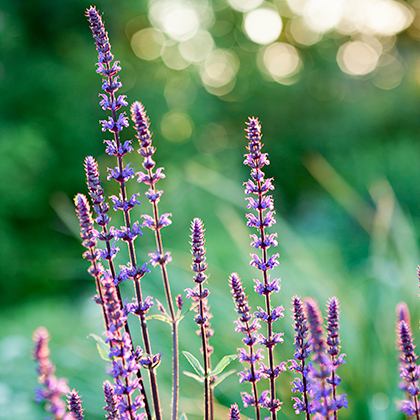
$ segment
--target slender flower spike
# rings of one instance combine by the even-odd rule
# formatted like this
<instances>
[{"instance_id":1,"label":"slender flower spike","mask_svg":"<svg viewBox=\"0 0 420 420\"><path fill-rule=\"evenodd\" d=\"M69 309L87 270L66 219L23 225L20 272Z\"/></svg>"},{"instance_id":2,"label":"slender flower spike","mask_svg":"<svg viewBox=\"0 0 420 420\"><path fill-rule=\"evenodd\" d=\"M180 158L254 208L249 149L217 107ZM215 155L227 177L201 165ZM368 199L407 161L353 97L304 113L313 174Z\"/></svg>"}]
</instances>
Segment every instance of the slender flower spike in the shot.
<instances>
[{"instance_id":1,"label":"slender flower spike","mask_svg":"<svg viewBox=\"0 0 420 420\"><path fill-rule=\"evenodd\" d=\"M55 370L55 366L49 359L50 351L48 347L49 337L48 331L43 327L39 327L34 333L33 338L35 347L33 354L38 366L37 371L39 375L38 381L43 387L35 389L35 401L39 403L45 402L45 409L53 415L54 420L60 420L65 418L66 414L66 406L62 397L68 393L69 389L67 385L67 380L63 378L57 378L54 374Z\"/></svg>"},{"instance_id":2,"label":"slender flower spike","mask_svg":"<svg viewBox=\"0 0 420 420\"><path fill-rule=\"evenodd\" d=\"M79 396L77 391L73 389L67 397L67 402L69 411L73 414L76 420L83 420L84 416L83 413L84 409L82 407L81 403L82 401L80 396Z\"/></svg>"},{"instance_id":3,"label":"slender flower spike","mask_svg":"<svg viewBox=\"0 0 420 420\"><path fill-rule=\"evenodd\" d=\"M110 382L108 380L104 382L103 387L106 405L103 409L107 412L105 416L107 420L114 420L118 419L118 411L117 406L118 402L115 395L114 390Z\"/></svg>"},{"instance_id":4,"label":"slender flower spike","mask_svg":"<svg viewBox=\"0 0 420 420\"><path fill-rule=\"evenodd\" d=\"M343 407L347 402L344 395L339 397L336 392L336 388L340 384L341 380L336 371L341 364L345 364L344 360L345 354L340 354L339 323L338 325L339 317L339 302L336 297L332 297L327 304L327 308L328 314L326 318L327 322L326 328L327 334L327 352L330 356L332 365L331 377L326 381L332 386L332 400L331 404L333 410L334 420L337 420L337 410Z\"/></svg>"},{"instance_id":5,"label":"slender flower spike","mask_svg":"<svg viewBox=\"0 0 420 420\"><path fill-rule=\"evenodd\" d=\"M401 302L397 304L396 308L397 324L401 321L405 321L406 325L411 325L410 318L410 313L407 305L405 302Z\"/></svg>"},{"instance_id":6,"label":"slender flower spike","mask_svg":"<svg viewBox=\"0 0 420 420\"><path fill-rule=\"evenodd\" d=\"M403 320L398 323L397 328L397 344L399 345L400 355L400 377L405 381L400 386L401 389L406 392L408 398L400 402L399 406L399 410L410 416L416 415L416 419L420 419L420 414L418 397L420 392L419 385L420 371L416 362L418 358L414 351L415 347L413 341L410 326Z\"/></svg>"},{"instance_id":7,"label":"slender flower spike","mask_svg":"<svg viewBox=\"0 0 420 420\"><path fill-rule=\"evenodd\" d=\"M300 378L296 378L292 383L294 387L291 392L301 392L303 399L293 396L294 403L293 407L297 415L301 412L306 413L306 419L310 420L310 413L308 395L308 365L306 361L311 352L310 345L308 341L308 329L306 317L303 308L303 304L301 300L298 296L294 296L292 299L295 336L295 349L294 360L290 361L291 364L290 369L296 371L300 376Z\"/></svg>"},{"instance_id":8,"label":"slender flower spike","mask_svg":"<svg viewBox=\"0 0 420 420\"><path fill-rule=\"evenodd\" d=\"M213 403L212 392L210 385L211 378L208 376L211 369L210 356L213 350L209 344L209 340L213 334L213 330L211 330L209 321L212 317L207 302L208 290L203 288L203 284L207 278L205 271L207 268L206 260L205 238L204 240L205 231L203 222L196 217L191 223L191 233L190 237L191 253L193 257L191 268L195 274L194 280L197 285L193 290L189 289L187 297L191 297L194 302L198 304L195 309L197 314L194 320L199 327L197 334L202 338L202 346L201 350L203 355L204 373L204 397L205 420L210 419L210 414L213 410L212 403Z\"/></svg>"},{"instance_id":9,"label":"slender flower spike","mask_svg":"<svg viewBox=\"0 0 420 420\"><path fill-rule=\"evenodd\" d=\"M257 341L267 347L269 366L261 365L260 373L269 380L269 393L263 404L271 413L271 419L276 420L276 413L281 407L281 403L275 396L275 379L284 368L284 364L275 367L274 360L274 347L279 343L283 342L282 333L273 333L273 323L279 318L283 317L283 308L279 307L273 310L271 306L270 295L280 290L279 279L270 280L269 270L271 270L279 264L278 260L279 254L268 255L268 249L273 246L277 246L276 234L267 234L266 230L275 224L272 196L266 193L274 189L271 178L265 179L265 174L262 170L264 166L270 164L267 153L262 153L261 132L261 125L257 118L251 117L247 123L246 134L248 141L247 149L249 153L245 154L245 159L243 163L251 168L251 179L244 183L246 195L251 195L247 199L249 208L254 210L256 214L250 213L246 215L248 221L247 226L257 228L257 234L252 234L251 246L260 250L260 256L256 254L251 254L251 264L262 272L263 281L255 279L256 284L255 289L259 295L264 296L265 304L265 310L261 309L255 315L267 323L267 336L259 335Z\"/></svg>"},{"instance_id":10,"label":"slender flower spike","mask_svg":"<svg viewBox=\"0 0 420 420\"><path fill-rule=\"evenodd\" d=\"M233 406L232 404L230 411L230 415L229 419L232 420L240 420L240 411L237 405L235 403Z\"/></svg>"}]
</instances>

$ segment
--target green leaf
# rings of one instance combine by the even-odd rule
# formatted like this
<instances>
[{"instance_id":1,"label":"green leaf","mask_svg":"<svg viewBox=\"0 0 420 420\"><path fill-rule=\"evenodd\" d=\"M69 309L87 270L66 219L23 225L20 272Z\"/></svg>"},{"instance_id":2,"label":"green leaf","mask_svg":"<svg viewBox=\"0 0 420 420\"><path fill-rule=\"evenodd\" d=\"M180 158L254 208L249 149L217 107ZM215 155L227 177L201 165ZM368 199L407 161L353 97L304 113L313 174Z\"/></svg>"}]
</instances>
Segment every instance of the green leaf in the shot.
<instances>
[{"instance_id":1,"label":"green leaf","mask_svg":"<svg viewBox=\"0 0 420 420\"><path fill-rule=\"evenodd\" d=\"M204 381L204 378L187 371L182 372L187 376L188 376L196 380L201 383L205 382Z\"/></svg>"},{"instance_id":2,"label":"green leaf","mask_svg":"<svg viewBox=\"0 0 420 420\"><path fill-rule=\"evenodd\" d=\"M191 354L188 352L184 351L182 352L196 372L199 375L204 378L205 374L204 370L199 361Z\"/></svg>"},{"instance_id":3,"label":"green leaf","mask_svg":"<svg viewBox=\"0 0 420 420\"><path fill-rule=\"evenodd\" d=\"M190 312L196 307L199 305L197 304L192 304L191 306L186 312L179 316L180 317L176 320L179 322L180 321Z\"/></svg>"},{"instance_id":4,"label":"green leaf","mask_svg":"<svg viewBox=\"0 0 420 420\"><path fill-rule=\"evenodd\" d=\"M184 413L180 416L179 420L188 420L186 414Z\"/></svg>"},{"instance_id":5,"label":"green leaf","mask_svg":"<svg viewBox=\"0 0 420 420\"><path fill-rule=\"evenodd\" d=\"M228 355L223 357L215 368L210 372L208 376L216 376L220 374L231 362L237 358L237 355L235 354L233 355Z\"/></svg>"},{"instance_id":6,"label":"green leaf","mask_svg":"<svg viewBox=\"0 0 420 420\"><path fill-rule=\"evenodd\" d=\"M152 315L148 316L145 318L146 320L155 319L162 321L169 324L172 324L171 320L166 317L165 315L155 314L156 315Z\"/></svg>"},{"instance_id":7,"label":"green leaf","mask_svg":"<svg viewBox=\"0 0 420 420\"><path fill-rule=\"evenodd\" d=\"M218 377L216 381L211 385L212 387L213 388L214 388L219 384L226 378L237 371L233 370L229 370L231 371L226 372Z\"/></svg>"},{"instance_id":8,"label":"green leaf","mask_svg":"<svg viewBox=\"0 0 420 420\"><path fill-rule=\"evenodd\" d=\"M110 362L111 360L109 357L109 347L101 337L95 334L91 334L87 337L92 337L96 342L96 344L100 357L106 361Z\"/></svg>"}]
</instances>

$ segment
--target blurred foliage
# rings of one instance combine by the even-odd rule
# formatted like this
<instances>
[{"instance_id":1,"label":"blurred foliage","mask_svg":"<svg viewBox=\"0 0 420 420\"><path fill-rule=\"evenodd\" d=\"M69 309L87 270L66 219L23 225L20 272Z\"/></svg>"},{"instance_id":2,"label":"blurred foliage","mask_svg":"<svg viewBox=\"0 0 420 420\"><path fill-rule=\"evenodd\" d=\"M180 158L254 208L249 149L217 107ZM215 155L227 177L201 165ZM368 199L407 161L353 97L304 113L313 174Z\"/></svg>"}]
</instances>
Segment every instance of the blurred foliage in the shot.
<instances>
[{"instance_id":1,"label":"blurred foliage","mask_svg":"<svg viewBox=\"0 0 420 420\"><path fill-rule=\"evenodd\" d=\"M262 123L265 146L272 162L266 173L274 178L281 264L275 272L282 277L281 303L286 307L285 342L279 351L278 359L292 358L292 327L288 315L292 295L313 296L323 305L334 294L342 301L342 341L348 364L342 367L342 387L349 396L350 406L339 417L378 420L403 418L396 413L394 401L401 397L398 390L394 306L401 300L408 301L415 326L419 317L415 267L419 263L420 199L418 181L420 117L419 55L414 26L393 38L405 75L394 89L381 89L373 83L372 74L354 77L342 72L335 59L340 46L351 38L328 31L312 46L297 46L303 65L292 84L277 83L258 69L259 46L250 41L242 31L242 15L222 0L214 1L214 20L210 29L218 47L233 50L240 63L233 90L225 95L215 96L203 87L198 63L179 70L168 68L160 58L147 62L136 57L129 42L136 31L150 27L147 2L127 0L116 2L102 0L95 3L103 14L116 58L122 61L121 80L129 100L143 101L151 120L158 165L166 167L161 210L173 213L173 225L163 231L165 245L172 253L174 261L169 267L174 295L191 286L188 228L193 217L201 217L206 225L212 311L216 361L241 345L240 337L232 337L235 315L226 280L231 272L238 271L251 294L254 271L248 264L250 251L242 185L249 175L241 160L246 146L242 131L248 115L258 116ZM89 419L103 418L101 383L105 369L88 334L101 332L100 312L88 298L95 292L84 262L71 198L78 192L85 192L83 160L88 153L98 158L103 178L112 161L105 155L98 120L105 118L97 99L101 81L95 70L96 52L83 12L89 4L80 0L7 0L0 3L0 200L0 274L1 325L0 348L0 419L42 419L43 413L31 401L36 379L33 363L29 362L31 332L41 323L51 331L53 360L58 366L57 375L70 377L70 386L80 389ZM227 407L241 397L235 374L216 388L217 418L227 418ZM181 408L192 418L200 418L201 396L191 378L183 377ZM198 355L199 344L191 318L181 323L181 348ZM153 347L167 355L170 346L166 326L153 323ZM279 418L293 418L288 373L277 387L285 405ZM146 293L164 301L157 271L144 279ZM154 248L152 233L146 232L137 242L138 258L143 261ZM159 372L162 392L170 398L169 365L162 362ZM226 21L232 22L229 31L219 31ZM107 185L107 194L115 194L115 185ZM134 166L140 166L139 156L132 155ZM279 40L292 44L283 31ZM126 129L125 138L134 137L132 129ZM259 305L258 297L250 296L253 306ZM188 370L188 363L182 359L182 369ZM146 204L139 212L150 212Z\"/></svg>"}]
</instances>

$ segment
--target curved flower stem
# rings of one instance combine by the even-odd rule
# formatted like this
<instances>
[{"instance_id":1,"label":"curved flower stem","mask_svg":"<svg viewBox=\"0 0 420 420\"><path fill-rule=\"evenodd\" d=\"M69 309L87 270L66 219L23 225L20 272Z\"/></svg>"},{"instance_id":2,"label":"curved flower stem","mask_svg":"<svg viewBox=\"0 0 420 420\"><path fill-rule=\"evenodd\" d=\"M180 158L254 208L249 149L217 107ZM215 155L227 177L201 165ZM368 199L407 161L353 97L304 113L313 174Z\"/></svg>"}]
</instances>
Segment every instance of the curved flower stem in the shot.
<instances>
[{"instance_id":1,"label":"curved flower stem","mask_svg":"<svg viewBox=\"0 0 420 420\"><path fill-rule=\"evenodd\" d=\"M149 370L150 383L152 392L152 396L156 419L157 420L161 420L161 411L155 370L153 368ZM139 315L144 347L147 354L152 354L150 340L144 313ZM139 276L134 277L135 292L137 303L140 307L143 302ZM135 269L137 268L137 264L134 245L132 241L127 241L131 266ZM129 211L125 209L123 211L126 230L131 230L131 223ZM127 195L125 183L124 181L120 181L120 189L122 200L127 202ZM118 132L114 131L114 139L118 148L122 145L120 139ZM118 166L121 174L123 170L123 160L121 156L117 156ZM115 110L112 111L112 116L115 122L117 119L117 114ZM115 101L114 93L110 92L111 101ZM109 76L109 83L113 80Z\"/></svg>"},{"instance_id":2,"label":"curved flower stem","mask_svg":"<svg viewBox=\"0 0 420 420\"><path fill-rule=\"evenodd\" d=\"M171 324L172 334L173 359L172 363L173 371L172 406L172 420L177 420L179 395L179 354L178 331L178 321L176 317L174 307L167 270L166 265L166 261L159 261L165 294L168 306ZM162 239L159 227L159 212L157 202L153 200L152 204L154 223L155 238L158 254L164 256ZM156 188L153 182L150 187L154 195L156 192ZM152 169L148 169L148 175L151 180L153 177Z\"/></svg>"}]
</instances>

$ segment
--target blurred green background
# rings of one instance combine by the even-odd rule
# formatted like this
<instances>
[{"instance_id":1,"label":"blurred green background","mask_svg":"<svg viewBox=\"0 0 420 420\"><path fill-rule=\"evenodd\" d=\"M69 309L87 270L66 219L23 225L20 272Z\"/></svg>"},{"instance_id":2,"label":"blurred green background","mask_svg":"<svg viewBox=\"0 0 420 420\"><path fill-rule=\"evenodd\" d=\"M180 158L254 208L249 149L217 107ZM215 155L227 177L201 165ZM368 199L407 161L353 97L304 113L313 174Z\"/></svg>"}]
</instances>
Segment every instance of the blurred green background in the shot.
<instances>
[{"instance_id":1,"label":"blurred green background","mask_svg":"<svg viewBox=\"0 0 420 420\"><path fill-rule=\"evenodd\" d=\"M165 247L174 257L169 269L174 296L192 285L188 239L191 218L200 216L206 224L215 362L241 345L241 336L233 334L235 314L227 282L230 272L238 272L246 285L253 308L263 303L252 292L252 279L258 274L249 264L249 231L245 224L246 205L242 184L249 175L242 162L246 144L243 130L248 116L260 117L271 164L265 172L275 179L275 201L281 265L274 272L282 278L282 289L274 304L284 304L286 316L276 327L285 332L285 343L276 349L277 361L293 358L291 296L314 296L323 308L327 299L334 294L342 301L341 336L348 363L340 368L341 391L348 394L349 408L339 413L342 419L401 420L394 403L399 399L394 306L403 299L411 307L414 335L418 337L417 323L420 316L416 284L420 225L419 163L420 159L420 1L350 0L142 0L96 1L104 17L115 57L121 62L122 93L145 104L151 121L158 165L166 167L160 211L173 213L173 225L163 231ZM87 154L97 157L103 177L114 162L105 155L99 121L107 117L97 104L101 81L95 70L96 52L84 12L90 4L80 0L3 0L0 4L0 288L0 419L42 419L46 414L32 400L37 377L31 355L31 333L42 324L51 332L52 361L57 364L57 376L64 376L83 395L86 419L103 419L101 382L106 378L104 362L99 358L91 333L100 334L103 327L99 308L93 303L94 285L86 270L72 199L77 192L85 192L83 160ZM166 325L150 321L153 348L165 356L158 372L167 418L170 396L170 332ZM227 418L228 408L246 390L234 374L216 388L216 418ZM182 375L180 409L191 418L201 417L202 394L192 379ZM191 315L181 323L181 348L198 356L200 344ZM290 399L290 375L284 372L277 386L284 405L278 419L295 418ZM143 280L144 293L164 301L160 274L155 270ZM136 243L139 262L154 250L153 234L148 230ZM142 206L133 213L133 218L151 211L140 187L133 181L128 189L142 192ZM130 157L135 167L140 170L140 158L135 152ZM123 295L132 296L131 285L123 284ZM135 137L131 127L123 132L124 139ZM116 194L115 185L106 185L107 195ZM183 358L181 370L191 369ZM252 410L243 410L244 416L253 416ZM124 264L123 250L117 263Z\"/></svg>"}]
</instances>

